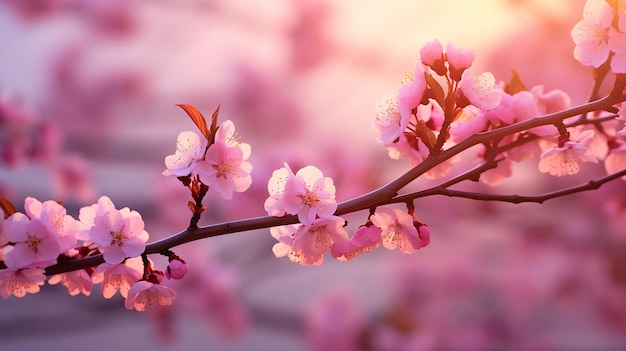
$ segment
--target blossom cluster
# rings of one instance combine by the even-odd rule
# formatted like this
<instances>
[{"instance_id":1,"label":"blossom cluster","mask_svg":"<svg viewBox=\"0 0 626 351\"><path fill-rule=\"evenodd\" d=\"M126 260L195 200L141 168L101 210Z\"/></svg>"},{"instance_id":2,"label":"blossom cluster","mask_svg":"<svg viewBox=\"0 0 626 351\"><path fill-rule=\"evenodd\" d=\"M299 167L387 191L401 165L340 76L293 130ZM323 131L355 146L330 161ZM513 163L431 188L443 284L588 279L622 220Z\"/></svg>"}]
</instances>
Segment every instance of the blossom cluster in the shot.
<instances>
[{"instance_id":1,"label":"blossom cluster","mask_svg":"<svg viewBox=\"0 0 626 351\"><path fill-rule=\"evenodd\" d=\"M544 91L543 85L527 89L516 72L509 82L497 82L492 74L488 72L477 74L472 66L474 55L471 50L459 48L449 42L445 48L436 40L424 45L420 51L420 60L411 74L407 74L397 92L386 97L377 107L374 125L378 135L378 141L386 147L392 160L407 156L414 167L432 155L436 155L478 133L491 131L569 108L571 104L569 96L561 90ZM602 128L596 128L593 122L581 123L566 120L553 125L542 125L481 143L476 151L474 163L492 163L493 167L481 173L479 181L491 185L498 185L513 174L513 163L528 159L537 154L541 156L537 170L556 176L572 175L579 172L581 163L597 163L603 159L606 171L610 173L623 169L626 164L624 154L624 131L617 132L615 124L604 124ZM446 176L460 157L455 155L425 173L426 177L432 179ZM611 116L605 113L585 117L584 121ZM615 54L612 59L616 64L626 60ZM622 104L617 106L620 116L624 115ZM584 22L591 16L586 12Z\"/></svg>"},{"instance_id":2,"label":"blossom cluster","mask_svg":"<svg viewBox=\"0 0 626 351\"><path fill-rule=\"evenodd\" d=\"M201 182L206 185L224 199L231 199L234 192L244 192L250 187L252 180L250 173L253 166L247 161L251 154L251 148L249 144L239 141L235 133L235 127L232 121L226 120L216 130L214 142L209 145L208 139L192 131L184 131L179 134L177 140L177 148L174 154L165 157L166 170L162 173L167 176L172 175L179 177L198 177Z\"/></svg>"},{"instance_id":3,"label":"blossom cluster","mask_svg":"<svg viewBox=\"0 0 626 351\"><path fill-rule=\"evenodd\" d=\"M388 95L377 106L374 125L378 134L378 142L388 148L390 158L398 159L404 156L408 157L412 165L418 165L432 153L439 153L443 148L452 145L450 126L454 123L455 134L453 140L470 135L475 128L462 128L462 121L474 118L480 112L493 110L500 105L502 98L501 90L495 84L495 77L489 72L478 73L472 65L475 56L472 50L457 47L451 43L447 44L445 50L440 42L436 40L423 46L420 51L421 60L415 66L414 70L406 75L396 93ZM427 173L426 177L435 178L447 175L452 166L459 158L452 158Z\"/></svg>"},{"instance_id":4,"label":"blossom cluster","mask_svg":"<svg viewBox=\"0 0 626 351\"><path fill-rule=\"evenodd\" d=\"M94 204L80 208L78 220L71 216L61 204L50 200L42 202L32 197L25 198L24 213L4 210L6 218L2 220L0 228L0 295L5 299L12 295L19 297L39 292L46 280L45 268L55 264L102 253L104 262L96 267L77 270L49 276L48 284L63 284L72 296L80 294L89 295L94 284L100 284L104 298L110 298L118 292L126 299L126 308L143 310L148 306L162 306L171 304L177 295L172 289L161 284L164 274L153 269L150 261L139 257L144 252L149 235L144 228L144 221L139 213L128 208L117 209L109 197L103 196ZM185 261L171 253L166 275L172 279L181 279L188 269Z\"/></svg>"},{"instance_id":5,"label":"blossom cluster","mask_svg":"<svg viewBox=\"0 0 626 351\"><path fill-rule=\"evenodd\" d=\"M606 0L588 0L585 5L583 12L583 18L572 28L571 33L572 38L575 44L574 54L574 58L584 65L598 68L605 63L610 61L610 68L613 73L626 73L626 14L624 9L619 9L620 6L612 7Z\"/></svg>"},{"instance_id":6,"label":"blossom cluster","mask_svg":"<svg viewBox=\"0 0 626 351\"><path fill-rule=\"evenodd\" d=\"M323 261L323 255L330 251L333 257L342 260L351 260L359 254L369 251L373 248L381 246L391 250L397 249L404 253L410 253L430 243L430 231L426 225L418 221L410 207L408 213L398 209L378 208L372 216L350 236L345 228L346 224L345 220L334 214L337 208L333 178L324 176L321 170L313 166L307 166L294 173L286 162L283 167L273 172L268 184L269 195L264 206L269 215L281 217L287 214L296 215L301 224L275 227L270 229L271 236L279 242L272 247L276 257L288 257L292 262L304 265L320 265Z\"/></svg>"}]
</instances>

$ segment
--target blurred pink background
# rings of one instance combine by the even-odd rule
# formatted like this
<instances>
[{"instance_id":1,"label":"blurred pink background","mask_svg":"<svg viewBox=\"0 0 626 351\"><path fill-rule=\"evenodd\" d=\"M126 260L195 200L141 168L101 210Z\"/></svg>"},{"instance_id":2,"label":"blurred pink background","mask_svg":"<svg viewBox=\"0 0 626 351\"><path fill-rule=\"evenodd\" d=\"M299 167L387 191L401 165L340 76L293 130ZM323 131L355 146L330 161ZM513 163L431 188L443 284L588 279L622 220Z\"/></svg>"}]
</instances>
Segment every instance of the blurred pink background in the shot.
<instances>
[{"instance_id":1,"label":"blurred pink background","mask_svg":"<svg viewBox=\"0 0 626 351\"><path fill-rule=\"evenodd\" d=\"M173 152L177 133L195 128L177 103L193 104L207 116L221 103L220 120L232 119L242 139L252 145L253 188L225 202L212 195L205 200L211 207L201 222L206 224L264 215L267 179L286 160L296 169L312 163L334 178L340 202L380 187L409 169L408 161L392 161L374 139L374 106L384 94L393 91L418 58L421 45L435 39L476 50L476 67L506 81L514 68L529 87L540 84L549 89L562 88L576 104L584 102L590 90L591 73L572 58L573 44L568 32L582 15L583 0L378 1L274 0L261 2L212 0L101 1L1 0L0 5L0 95L32 114L29 152L12 152L0 169L0 191L22 209L24 196L61 200L76 218L79 208L106 194L120 207L127 206L142 213L152 241L181 231L188 222L188 192L175 179L162 176L164 156ZM376 350L450 350L525 349L531 350L618 349L626 348L626 261L624 184L620 181L598 191L550 201L541 206L482 203L459 199L425 198L416 202L417 215L432 228L432 244L411 256L380 250L346 263L327 258L322 267L302 267L272 256L269 230L241 233L183 245L173 250L189 262L192 276L172 286L180 293L173 308L155 314L126 311L120 298L104 300L97 285L90 296L69 297L62 286L46 286L38 295L0 300L0 348L4 350L71 349L79 345L95 351L115 348L252 350L324 350L324 339L336 340L334 346L356 339L376 345ZM573 177L559 180L536 172L536 158L516 167L517 175L496 189L471 183L469 189L502 193L537 194L603 175L603 169L591 167ZM366 219L367 212L347 216L352 230ZM420 180L408 187L415 190L436 183Z\"/></svg>"}]
</instances>

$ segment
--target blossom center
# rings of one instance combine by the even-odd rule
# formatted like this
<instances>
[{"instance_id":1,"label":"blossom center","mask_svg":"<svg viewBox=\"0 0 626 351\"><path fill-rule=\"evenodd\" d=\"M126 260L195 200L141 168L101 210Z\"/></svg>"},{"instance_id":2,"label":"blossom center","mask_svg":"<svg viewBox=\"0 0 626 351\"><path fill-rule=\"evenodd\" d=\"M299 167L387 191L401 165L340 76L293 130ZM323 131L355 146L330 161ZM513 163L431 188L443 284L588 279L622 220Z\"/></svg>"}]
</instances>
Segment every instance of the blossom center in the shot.
<instances>
[{"instance_id":1,"label":"blossom center","mask_svg":"<svg viewBox=\"0 0 626 351\"><path fill-rule=\"evenodd\" d=\"M38 248L42 241L42 239L30 234L28 234L26 241L25 239L25 244L27 245L29 249L35 252L38 252Z\"/></svg>"},{"instance_id":2,"label":"blossom center","mask_svg":"<svg viewBox=\"0 0 626 351\"><path fill-rule=\"evenodd\" d=\"M224 177L222 178L227 178L227 174L228 175L233 173L233 164L229 162L225 162L218 165L213 166L217 173L216 176L217 178Z\"/></svg>"},{"instance_id":3,"label":"blossom center","mask_svg":"<svg viewBox=\"0 0 626 351\"><path fill-rule=\"evenodd\" d=\"M390 243L401 241L402 237L401 236L401 231L399 227L398 226L394 226L387 238Z\"/></svg>"},{"instance_id":4,"label":"blossom center","mask_svg":"<svg viewBox=\"0 0 626 351\"><path fill-rule=\"evenodd\" d=\"M123 226L117 231L111 231L110 233L112 237L111 245L117 244L116 245L120 246L122 245L124 241L128 239L128 236L124 234L124 226Z\"/></svg>"},{"instance_id":5,"label":"blossom center","mask_svg":"<svg viewBox=\"0 0 626 351\"><path fill-rule=\"evenodd\" d=\"M308 192L307 190L307 194L303 196L301 196L302 200L302 203L305 205L310 206L320 201L320 200L316 194L311 192Z\"/></svg>"}]
</instances>

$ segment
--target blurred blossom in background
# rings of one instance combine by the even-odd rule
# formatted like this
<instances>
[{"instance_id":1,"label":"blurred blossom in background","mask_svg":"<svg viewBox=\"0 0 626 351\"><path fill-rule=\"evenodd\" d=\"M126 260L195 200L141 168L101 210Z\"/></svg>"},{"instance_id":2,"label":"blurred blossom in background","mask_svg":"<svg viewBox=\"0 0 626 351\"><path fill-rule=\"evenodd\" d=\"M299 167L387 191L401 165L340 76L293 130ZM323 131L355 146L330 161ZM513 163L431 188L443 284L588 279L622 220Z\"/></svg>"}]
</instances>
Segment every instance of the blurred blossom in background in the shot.
<instances>
[{"instance_id":1,"label":"blurred blossom in background","mask_svg":"<svg viewBox=\"0 0 626 351\"><path fill-rule=\"evenodd\" d=\"M339 202L375 189L409 169L408 160L393 161L377 142L372 122L377 101L393 90L418 59L421 46L432 39L475 50L477 69L493 72L497 80L508 81L514 68L528 86L543 85L547 90L562 88L576 104L585 102L592 84L591 71L574 61L570 29L582 16L583 0L378 1L282 0L261 1L194 0L114 1L91 0L0 0L0 194L9 198L21 209L25 196L63 201L75 218L79 208L104 195L141 213L152 241L182 231L189 222L188 193L174 178L161 176L164 157L173 152L178 132L196 128L176 103L193 104L207 116L221 103L220 120L232 119L242 140L252 146L253 186L228 202L211 195L201 225L262 215L270 174L287 160L294 170L311 163L335 180ZM334 350L474 350L505 349L553 350L626 348L626 286L625 185L616 181L596 191L550 201L543 205L513 205L444 198L424 198L416 201L416 213L432 230L432 245L412 255L379 250L346 263L328 259L321 267L302 267L274 257L269 230L246 232L191 243L172 249L190 264L189 275L171 286L180 293L172 308L144 314L126 310L121 299L104 300L96 287L91 296L69 297L63 286L45 286L40 294L0 301L0 346L6 350L58 349L72 345L88 345L93 351L117 348L245 350L249 349ZM537 172L537 158L516 165L516 175L496 188L471 183L467 190L504 193L537 194L604 175L600 166L569 178L555 178ZM366 219L367 212L347 216L351 232ZM408 189L435 183L420 179ZM153 257L157 266L166 266L165 258Z\"/></svg>"}]
</instances>

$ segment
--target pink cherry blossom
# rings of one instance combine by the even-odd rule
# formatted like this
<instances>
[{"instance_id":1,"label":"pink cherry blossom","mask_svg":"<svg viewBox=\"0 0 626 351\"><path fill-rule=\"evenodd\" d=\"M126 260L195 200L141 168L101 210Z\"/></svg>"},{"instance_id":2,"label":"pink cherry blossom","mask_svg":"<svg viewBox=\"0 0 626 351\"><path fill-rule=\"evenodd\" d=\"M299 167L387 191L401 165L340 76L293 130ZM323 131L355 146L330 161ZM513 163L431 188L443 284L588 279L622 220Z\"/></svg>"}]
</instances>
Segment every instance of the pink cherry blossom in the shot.
<instances>
[{"instance_id":1,"label":"pink cherry blossom","mask_svg":"<svg viewBox=\"0 0 626 351\"><path fill-rule=\"evenodd\" d=\"M399 209L392 208L378 207L371 219L372 223L381 229L381 234L383 247L391 250L398 249L401 253L409 254L421 247L421 241L419 233L414 224L414 218L406 212Z\"/></svg>"},{"instance_id":2,"label":"pink cherry blossom","mask_svg":"<svg viewBox=\"0 0 626 351\"><path fill-rule=\"evenodd\" d=\"M369 222L359 227L348 241L335 242L331 248L331 252L333 257L343 261L348 261L360 254L370 252L372 248L379 247L381 244L381 229Z\"/></svg>"},{"instance_id":3,"label":"pink cherry blossom","mask_svg":"<svg viewBox=\"0 0 626 351\"><path fill-rule=\"evenodd\" d=\"M569 103L569 97L561 91L554 90L544 94L542 86L532 87L531 91L521 91L511 95L501 91L501 101L499 106L492 110L484 112L491 123L497 126L506 125L526 120L556 111L553 109ZM541 136L553 136L559 132L553 125L545 125L531 128L526 132Z\"/></svg>"},{"instance_id":4,"label":"pink cherry blossom","mask_svg":"<svg viewBox=\"0 0 626 351\"><path fill-rule=\"evenodd\" d=\"M421 63L417 63L415 68L413 74L407 74L402 85L400 86L397 97L398 105L398 111L399 111L403 121L409 118L412 114L412 110L419 106L426 88L426 79L424 75L424 69Z\"/></svg>"},{"instance_id":5,"label":"pink cherry blossom","mask_svg":"<svg viewBox=\"0 0 626 351\"><path fill-rule=\"evenodd\" d=\"M128 309L135 309L138 311L144 311L148 308L158 308L171 305L176 298L177 295L175 291L165 285L153 283L143 280L134 284L128 291L125 303L125 307Z\"/></svg>"},{"instance_id":6,"label":"pink cherry blossom","mask_svg":"<svg viewBox=\"0 0 626 351\"><path fill-rule=\"evenodd\" d=\"M313 166L306 166L298 171L295 176L287 179L283 195L282 204L284 211L290 214L296 214L300 222L304 224L312 224L317 216L322 217L331 216L335 211L337 207L337 203L335 199L335 188L332 178L324 176L321 170Z\"/></svg>"},{"instance_id":7,"label":"pink cherry blossom","mask_svg":"<svg viewBox=\"0 0 626 351\"><path fill-rule=\"evenodd\" d=\"M462 110L460 114L452 123L450 127L450 133L452 140L456 143L458 143L477 133L484 131L487 125L487 116L484 111L472 105L468 105Z\"/></svg>"},{"instance_id":8,"label":"pink cherry blossom","mask_svg":"<svg viewBox=\"0 0 626 351\"><path fill-rule=\"evenodd\" d=\"M595 157L599 160L604 160L609 152L609 143L607 135L603 133L596 132L594 125L584 125L578 127L574 129L574 139L576 139L586 130L593 130L593 136L587 140L585 145Z\"/></svg>"},{"instance_id":9,"label":"pink cherry blossom","mask_svg":"<svg viewBox=\"0 0 626 351\"><path fill-rule=\"evenodd\" d=\"M132 285L139 281L142 276L143 270L143 265L139 257L126 259L123 263L115 264L104 263L99 265L95 270L91 277L93 284L100 284L103 297L109 299L118 291L122 297L126 298L129 290Z\"/></svg>"},{"instance_id":10,"label":"pink cherry blossom","mask_svg":"<svg viewBox=\"0 0 626 351\"><path fill-rule=\"evenodd\" d=\"M453 80L457 81L461 80L462 75L465 70L471 66L475 58L475 54L473 50L464 48L457 48L453 43L449 42L446 46L446 57L448 62L450 66L450 75Z\"/></svg>"},{"instance_id":11,"label":"pink cherry blossom","mask_svg":"<svg viewBox=\"0 0 626 351\"><path fill-rule=\"evenodd\" d=\"M86 296L89 296L93 285L92 280L85 269L64 273L51 276L48 280L49 284L54 285L60 283L67 288L70 295L75 296L81 293Z\"/></svg>"},{"instance_id":12,"label":"pink cherry blossom","mask_svg":"<svg viewBox=\"0 0 626 351\"><path fill-rule=\"evenodd\" d=\"M58 203L50 200L43 202L28 196L25 200L25 211L29 218L34 219L40 219L57 240L61 251L66 251L75 246L77 238L78 224L74 218L66 214L66 209Z\"/></svg>"},{"instance_id":13,"label":"pink cherry blossom","mask_svg":"<svg viewBox=\"0 0 626 351\"><path fill-rule=\"evenodd\" d=\"M578 141L574 141L570 140L563 142L556 146L548 149L542 153L538 167L540 172L545 173L549 172L552 175L559 176L572 175L578 173L580 169L579 163L586 162L598 163L596 158L585 145L592 136L594 132L591 130L586 130L580 134Z\"/></svg>"},{"instance_id":14,"label":"pink cherry blossom","mask_svg":"<svg viewBox=\"0 0 626 351\"><path fill-rule=\"evenodd\" d=\"M79 211L79 220L78 225L77 238L81 240L89 240L89 233L91 228L95 226L95 218L103 216L107 212L116 210L115 206L108 196L101 196L96 203L89 206L82 207Z\"/></svg>"},{"instance_id":15,"label":"pink cherry blossom","mask_svg":"<svg viewBox=\"0 0 626 351\"><path fill-rule=\"evenodd\" d=\"M396 143L384 145L388 151L389 157L395 160L399 160L403 156L407 156L412 166L414 166L422 162L431 152L421 139L412 134L404 133L400 135L399 139Z\"/></svg>"},{"instance_id":16,"label":"pink cherry blossom","mask_svg":"<svg viewBox=\"0 0 626 351\"><path fill-rule=\"evenodd\" d=\"M502 90L494 89L495 78L492 73L486 72L479 74L475 73L474 68L468 68L463 74L459 85L462 92L465 97L470 103L479 108L486 110L491 110L497 107L500 103Z\"/></svg>"},{"instance_id":17,"label":"pink cherry blossom","mask_svg":"<svg viewBox=\"0 0 626 351\"><path fill-rule=\"evenodd\" d=\"M199 162L196 167L196 171L199 176L201 181L219 194L224 199L231 199L233 192L244 192L250 187L252 180L250 173L253 167L249 162L246 162L247 156L242 148L235 146L228 146L225 142L217 141L209 147L205 155L205 159Z\"/></svg>"},{"instance_id":18,"label":"pink cherry blossom","mask_svg":"<svg viewBox=\"0 0 626 351\"><path fill-rule=\"evenodd\" d=\"M341 217L334 216L323 217L316 220L310 225L302 225L297 228L294 237L293 244L291 249L300 259L300 264L305 265L318 265L322 263L323 257L322 255L330 250L333 244L338 243L345 242L349 240L348 234L344 228L345 222Z\"/></svg>"},{"instance_id":19,"label":"pink cherry blossom","mask_svg":"<svg viewBox=\"0 0 626 351\"><path fill-rule=\"evenodd\" d=\"M420 55L421 61L424 65L428 66L434 70L438 75L442 75L446 74L447 70L444 64L445 56L444 58L443 47L438 40L434 40L434 41L426 43L420 50Z\"/></svg>"},{"instance_id":20,"label":"pink cherry blossom","mask_svg":"<svg viewBox=\"0 0 626 351\"><path fill-rule=\"evenodd\" d=\"M22 213L16 212L7 219L2 222L3 230L6 234L9 242L14 243L13 249L7 252L5 258L5 264L11 268L43 268L51 264L56 263L56 259L61 252L60 248L55 235L50 230L43 221L36 219L32 220Z\"/></svg>"},{"instance_id":21,"label":"pink cherry blossom","mask_svg":"<svg viewBox=\"0 0 626 351\"><path fill-rule=\"evenodd\" d=\"M407 127L410 119L410 115L406 114L402 116L398 108L397 96L386 96L376 107L376 117L374 123L374 125L378 133L379 143L388 144L393 143Z\"/></svg>"},{"instance_id":22,"label":"pink cherry blossom","mask_svg":"<svg viewBox=\"0 0 626 351\"><path fill-rule=\"evenodd\" d=\"M610 50L615 53L611 59L611 71L615 73L626 73L626 13L622 12L619 16L618 21L618 25L619 31L610 26L609 33L608 45Z\"/></svg>"},{"instance_id":23,"label":"pink cherry blossom","mask_svg":"<svg viewBox=\"0 0 626 351\"><path fill-rule=\"evenodd\" d=\"M127 257L134 257L140 255L145 249L145 245L148 238L148 234L144 229L144 223L140 214L127 208L118 210L114 208L106 210L104 213L96 213L93 219L93 225L89 231L89 238L96 243L103 254L105 261L112 264L120 263ZM108 207L113 204L108 200L103 200L102 204ZM85 213L85 219L89 221L87 214L92 210L87 210L83 213L81 210L81 216ZM83 217L80 217L82 222Z\"/></svg>"},{"instance_id":24,"label":"pink cherry blossom","mask_svg":"<svg viewBox=\"0 0 626 351\"><path fill-rule=\"evenodd\" d=\"M200 136L196 133L192 131L184 131L179 134L177 138L177 149L174 154L166 156L165 160L165 164L167 168L163 173L163 175L186 176L192 174L196 166L197 162L203 158L205 153L208 142L206 138Z\"/></svg>"},{"instance_id":25,"label":"pink cherry blossom","mask_svg":"<svg viewBox=\"0 0 626 351\"><path fill-rule=\"evenodd\" d=\"M187 274L189 270L189 266L186 261L177 256L174 258L170 257L169 263L165 272L165 274L168 279L172 279L179 280L183 278Z\"/></svg>"},{"instance_id":26,"label":"pink cherry blossom","mask_svg":"<svg viewBox=\"0 0 626 351\"><path fill-rule=\"evenodd\" d=\"M246 160L250 157L251 153L251 148L249 144L242 142L238 136L235 131L235 127L234 123L230 120L225 120L219 127L216 134L216 141L221 141L225 144L230 147L239 147L242 151L244 160Z\"/></svg>"},{"instance_id":27,"label":"pink cherry blossom","mask_svg":"<svg viewBox=\"0 0 626 351\"><path fill-rule=\"evenodd\" d=\"M275 227L270 228L270 233L272 237L278 241L275 245L274 243L272 250L275 256L279 258L282 257L287 257L294 263L300 263L300 256L296 252L292 250L293 242L295 237L295 233L297 229L300 225L289 225L285 226L281 226ZM321 260L321 254L320 257Z\"/></svg>"},{"instance_id":28,"label":"pink cherry blossom","mask_svg":"<svg viewBox=\"0 0 626 351\"><path fill-rule=\"evenodd\" d=\"M574 25L571 31L572 38L575 44L574 53L574 58L584 65L589 66L598 67L604 63L607 59L609 54L608 37L608 32L613 20L614 13L609 4L603 0L588 0L585 5L583 12L583 19Z\"/></svg>"},{"instance_id":29,"label":"pink cherry blossom","mask_svg":"<svg viewBox=\"0 0 626 351\"><path fill-rule=\"evenodd\" d=\"M547 114L557 112L569 108L571 105L571 99L567 93L562 90L558 89L554 89L544 93L544 88L541 84L533 87L529 91L534 95L538 102L539 114Z\"/></svg>"},{"instance_id":30,"label":"pink cherry blossom","mask_svg":"<svg viewBox=\"0 0 626 351\"><path fill-rule=\"evenodd\" d=\"M283 205L285 186L289 179L295 176L288 164L284 162L284 167L274 171L268 183L268 191L270 196L265 200L264 207L269 215L279 217L285 215L286 212Z\"/></svg>"},{"instance_id":31,"label":"pink cherry blossom","mask_svg":"<svg viewBox=\"0 0 626 351\"><path fill-rule=\"evenodd\" d=\"M22 268L18 269L10 268L0 269L0 295L5 299L12 295L19 297L24 297L27 293L34 294L40 292L40 286L45 284L46 277L42 268Z\"/></svg>"}]
</instances>

